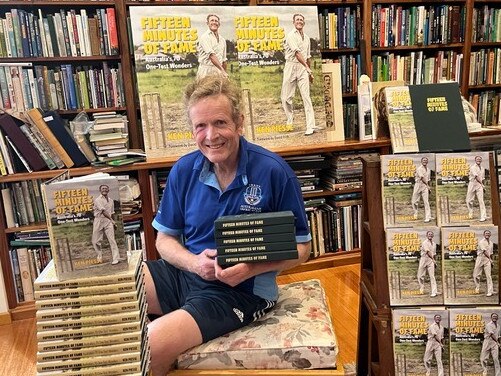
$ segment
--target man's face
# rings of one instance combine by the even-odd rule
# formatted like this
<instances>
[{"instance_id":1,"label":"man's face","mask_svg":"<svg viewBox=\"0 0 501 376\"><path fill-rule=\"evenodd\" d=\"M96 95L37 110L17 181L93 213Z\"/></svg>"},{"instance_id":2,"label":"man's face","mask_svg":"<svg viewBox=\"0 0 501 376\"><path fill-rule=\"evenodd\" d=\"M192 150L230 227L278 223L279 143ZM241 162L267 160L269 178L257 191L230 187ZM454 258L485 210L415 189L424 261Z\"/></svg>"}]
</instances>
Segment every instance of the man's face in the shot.
<instances>
[{"instance_id":1,"label":"man's face","mask_svg":"<svg viewBox=\"0 0 501 376\"><path fill-rule=\"evenodd\" d=\"M426 167L428 163L428 159L427 158L423 158L421 161L422 165Z\"/></svg>"},{"instance_id":2,"label":"man's face","mask_svg":"<svg viewBox=\"0 0 501 376\"><path fill-rule=\"evenodd\" d=\"M498 316L497 314L493 314L492 313L491 318L493 322L497 322L498 320Z\"/></svg>"},{"instance_id":3,"label":"man's face","mask_svg":"<svg viewBox=\"0 0 501 376\"><path fill-rule=\"evenodd\" d=\"M237 125L232 117L232 109L229 99L223 95L216 95L202 99L190 107L189 114L192 125L192 130L194 138L200 151L214 164L222 164L236 160L238 154L239 138L243 131L243 116L239 120Z\"/></svg>"},{"instance_id":4,"label":"man's face","mask_svg":"<svg viewBox=\"0 0 501 376\"><path fill-rule=\"evenodd\" d=\"M434 316L434 320L436 323L440 323L441 321L441 317L440 315L436 315Z\"/></svg>"},{"instance_id":5,"label":"man's face","mask_svg":"<svg viewBox=\"0 0 501 376\"><path fill-rule=\"evenodd\" d=\"M101 186L100 191L100 192L103 196L107 196L109 192L109 187L105 186Z\"/></svg>"},{"instance_id":6,"label":"man's face","mask_svg":"<svg viewBox=\"0 0 501 376\"><path fill-rule=\"evenodd\" d=\"M303 17L298 15L294 17L293 23L296 29L301 31L303 29L305 22Z\"/></svg>"},{"instance_id":7,"label":"man's face","mask_svg":"<svg viewBox=\"0 0 501 376\"><path fill-rule=\"evenodd\" d=\"M216 16L210 16L207 22L209 29L214 32L218 30L219 29L220 23L219 18Z\"/></svg>"},{"instance_id":8,"label":"man's face","mask_svg":"<svg viewBox=\"0 0 501 376\"><path fill-rule=\"evenodd\" d=\"M432 240L434 236L434 233L430 231L428 231L427 234L427 239Z\"/></svg>"},{"instance_id":9,"label":"man's face","mask_svg":"<svg viewBox=\"0 0 501 376\"><path fill-rule=\"evenodd\" d=\"M477 165L480 165L482 161L482 157L478 156L476 158L475 156L475 161Z\"/></svg>"},{"instance_id":10,"label":"man's face","mask_svg":"<svg viewBox=\"0 0 501 376\"><path fill-rule=\"evenodd\" d=\"M484 232L484 236L487 240L488 239L491 237L491 232L487 231Z\"/></svg>"}]
</instances>

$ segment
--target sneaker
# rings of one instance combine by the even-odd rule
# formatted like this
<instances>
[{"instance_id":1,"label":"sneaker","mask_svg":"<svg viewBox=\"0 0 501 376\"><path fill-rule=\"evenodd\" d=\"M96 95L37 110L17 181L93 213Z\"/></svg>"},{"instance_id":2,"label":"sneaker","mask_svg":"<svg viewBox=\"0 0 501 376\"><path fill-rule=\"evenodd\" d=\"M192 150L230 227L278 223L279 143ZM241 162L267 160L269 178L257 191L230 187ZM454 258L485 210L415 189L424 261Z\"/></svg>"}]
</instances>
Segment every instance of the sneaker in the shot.
<instances>
[{"instance_id":1,"label":"sneaker","mask_svg":"<svg viewBox=\"0 0 501 376\"><path fill-rule=\"evenodd\" d=\"M493 296L493 293L487 293L486 296L489 297Z\"/></svg>"},{"instance_id":2,"label":"sneaker","mask_svg":"<svg viewBox=\"0 0 501 376\"><path fill-rule=\"evenodd\" d=\"M486 218L481 218L480 217L479 222L485 222L486 220Z\"/></svg>"},{"instance_id":3,"label":"sneaker","mask_svg":"<svg viewBox=\"0 0 501 376\"><path fill-rule=\"evenodd\" d=\"M111 265L115 265L119 263L119 260L113 260L111 263Z\"/></svg>"},{"instance_id":4,"label":"sneaker","mask_svg":"<svg viewBox=\"0 0 501 376\"><path fill-rule=\"evenodd\" d=\"M435 294L431 294L430 297L436 297L437 296L436 292Z\"/></svg>"},{"instance_id":5,"label":"sneaker","mask_svg":"<svg viewBox=\"0 0 501 376\"><path fill-rule=\"evenodd\" d=\"M312 135L314 132L314 130L312 129L307 129L304 134L307 135Z\"/></svg>"}]
</instances>

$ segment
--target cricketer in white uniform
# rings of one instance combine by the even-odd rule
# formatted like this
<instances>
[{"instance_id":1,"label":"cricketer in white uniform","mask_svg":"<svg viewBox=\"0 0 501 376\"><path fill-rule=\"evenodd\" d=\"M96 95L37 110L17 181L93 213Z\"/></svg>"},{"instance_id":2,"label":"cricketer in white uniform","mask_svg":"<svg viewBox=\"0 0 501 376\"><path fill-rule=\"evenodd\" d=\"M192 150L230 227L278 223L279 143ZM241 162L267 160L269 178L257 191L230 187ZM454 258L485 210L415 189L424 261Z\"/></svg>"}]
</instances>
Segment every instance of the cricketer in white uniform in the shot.
<instances>
[{"instance_id":1,"label":"cricketer in white uniform","mask_svg":"<svg viewBox=\"0 0 501 376\"><path fill-rule=\"evenodd\" d=\"M113 199L108 198L109 188L106 184L99 187L100 195L94 201L93 211L94 215L92 239L92 243L97 255L98 262L102 262L102 254L101 243L105 234L110 245L112 256L112 265L124 260L120 258L119 251L115 238L115 233L114 229L115 223L112 216L114 212L114 204Z\"/></svg>"},{"instance_id":2,"label":"cricketer in white uniform","mask_svg":"<svg viewBox=\"0 0 501 376\"><path fill-rule=\"evenodd\" d=\"M500 364L499 357L499 343L500 329L498 323L498 315L495 313L491 313L491 321L485 325L484 334L484 338L481 352L480 356L480 360L483 370L483 376L487 375L488 368L487 364L490 354L493 360L494 366L495 376L501 376Z\"/></svg>"},{"instance_id":3,"label":"cricketer in white uniform","mask_svg":"<svg viewBox=\"0 0 501 376\"><path fill-rule=\"evenodd\" d=\"M431 219L431 210L429 200L430 187L429 184L431 176L430 169L427 167L428 163L428 158L424 157L421 160L421 165L416 168L415 177L415 182L412 196L411 201L414 212L414 219L418 219L418 214L419 202L422 197L425 213L424 218L424 222L429 222Z\"/></svg>"},{"instance_id":4,"label":"cricketer in white uniform","mask_svg":"<svg viewBox=\"0 0 501 376\"><path fill-rule=\"evenodd\" d=\"M313 81L313 75L309 65L311 56L310 49L310 39L303 31L305 22L303 14L295 14L293 17L293 22L295 29L288 33L284 40L284 45L285 63L281 94L282 105L286 115L287 120L287 124L293 124L294 113L293 112L293 99L295 95L296 88L298 86L302 100L305 112L306 122L306 128L305 135L312 135L316 127L313 107L310 95L310 80Z\"/></svg>"},{"instance_id":5,"label":"cricketer in white uniform","mask_svg":"<svg viewBox=\"0 0 501 376\"><path fill-rule=\"evenodd\" d=\"M424 282L425 274L428 273L430 279L431 291L430 297L435 297L437 294L437 284L435 276L436 259L435 261L437 243L433 241L434 233L431 231L427 231L426 236L427 237L422 243L420 253L420 257L418 269L417 274L418 281L420 288L420 293L423 294L425 285Z\"/></svg>"},{"instance_id":6,"label":"cricketer in white uniform","mask_svg":"<svg viewBox=\"0 0 501 376\"><path fill-rule=\"evenodd\" d=\"M466 198L466 202L468 209L470 219L473 218L473 202L476 196L477 198L480 211L480 217L479 221L484 222L486 219L486 209L484 199L484 186L483 182L485 178L485 169L481 166L482 158L483 157L477 156L475 158L475 163L470 166L469 175L469 181Z\"/></svg>"},{"instance_id":7,"label":"cricketer in white uniform","mask_svg":"<svg viewBox=\"0 0 501 376\"><path fill-rule=\"evenodd\" d=\"M478 244L477 255L473 272L473 277L475 285L475 292L478 293L480 292L480 280L482 272L484 270L487 285L487 289L486 296L493 296L493 283L491 271L492 271L492 265L493 243L494 242L490 241L491 233L489 230L485 230L483 234L484 238L479 241Z\"/></svg>"},{"instance_id":8,"label":"cricketer in white uniform","mask_svg":"<svg viewBox=\"0 0 501 376\"><path fill-rule=\"evenodd\" d=\"M444 327L440 325L441 319L441 315L434 315L434 322L429 326L428 331L426 347L423 359L426 370L426 376L429 376L431 372L431 361L434 354L436 360L437 366L438 376L443 376L444 372L442 360L442 354L444 334Z\"/></svg>"},{"instance_id":9,"label":"cricketer in white uniform","mask_svg":"<svg viewBox=\"0 0 501 376\"><path fill-rule=\"evenodd\" d=\"M218 74L224 77L228 77L226 70L227 59L226 56L226 40L219 34L220 20L218 16L210 13L207 17L207 24L209 28L199 39L197 45L198 59L199 65L197 73L197 78L201 78L210 75Z\"/></svg>"}]
</instances>

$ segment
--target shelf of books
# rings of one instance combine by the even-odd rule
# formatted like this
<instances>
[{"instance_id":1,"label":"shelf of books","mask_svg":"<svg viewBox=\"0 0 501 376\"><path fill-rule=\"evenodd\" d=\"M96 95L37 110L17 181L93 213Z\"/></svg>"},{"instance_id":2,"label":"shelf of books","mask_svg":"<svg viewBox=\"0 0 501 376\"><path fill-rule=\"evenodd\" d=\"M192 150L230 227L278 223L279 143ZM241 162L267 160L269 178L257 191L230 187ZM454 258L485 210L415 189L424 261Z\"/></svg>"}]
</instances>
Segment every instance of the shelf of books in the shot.
<instances>
[{"instance_id":1,"label":"shelf of books","mask_svg":"<svg viewBox=\"0 0 501 376\"><path fill-rule=\"evenodd\" d=\"M458 153L393 154L364 159L363 200L364 209L363 220L371 224L362 227L362 267L359 329L358 374L379 375L393 374L404 375L412 371L421 374L493 374L497 368L497 356L491 357L486 349L499 316L499 236L498 227L500 219L497 173L491 152L474 151Z\"/></svg>"}]
</instances>

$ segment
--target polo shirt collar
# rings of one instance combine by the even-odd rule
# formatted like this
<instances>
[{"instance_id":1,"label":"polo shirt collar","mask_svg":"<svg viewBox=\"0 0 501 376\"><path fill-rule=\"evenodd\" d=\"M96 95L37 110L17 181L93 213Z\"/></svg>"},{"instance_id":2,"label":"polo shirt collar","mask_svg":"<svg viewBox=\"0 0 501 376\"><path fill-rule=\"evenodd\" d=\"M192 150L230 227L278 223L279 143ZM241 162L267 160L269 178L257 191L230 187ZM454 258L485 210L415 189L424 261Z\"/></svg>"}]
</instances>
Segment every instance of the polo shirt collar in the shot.
<instances>
[{"instance_id":1,"label":"polo shirt collar","mask_svg":"<svg viewBox=\"0 0 501 376\"><path fill-rule=\"evenodd\" d=\"M199 154L194 164L194 170L200 170L199 181L207 185L219 188L215 174L212 168L212 164L200 151ZM241 135L239 143L239 158L236 176L241 185L247 185L248 183L247 171L248 157L248 143L246 139Z\"/></svg>"}]
</instances>

